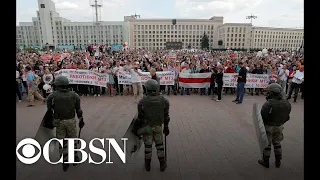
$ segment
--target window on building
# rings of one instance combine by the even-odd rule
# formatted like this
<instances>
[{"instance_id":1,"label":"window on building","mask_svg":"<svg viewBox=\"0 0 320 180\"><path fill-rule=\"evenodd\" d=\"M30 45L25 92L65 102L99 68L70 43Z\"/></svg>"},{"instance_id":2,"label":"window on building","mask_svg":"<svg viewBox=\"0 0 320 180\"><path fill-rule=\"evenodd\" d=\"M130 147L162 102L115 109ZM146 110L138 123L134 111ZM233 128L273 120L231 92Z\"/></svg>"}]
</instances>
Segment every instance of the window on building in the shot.
<instances>
[{"instance_id":1,"label":"window on building","mask_svg":"<svg viewBox=\"0 0 320 180\"><path fill-rule=\"evenodd\" d=\"M41 9L42 8L45 8L45 4L40 4Z\"/></svg>"}]
</instances>

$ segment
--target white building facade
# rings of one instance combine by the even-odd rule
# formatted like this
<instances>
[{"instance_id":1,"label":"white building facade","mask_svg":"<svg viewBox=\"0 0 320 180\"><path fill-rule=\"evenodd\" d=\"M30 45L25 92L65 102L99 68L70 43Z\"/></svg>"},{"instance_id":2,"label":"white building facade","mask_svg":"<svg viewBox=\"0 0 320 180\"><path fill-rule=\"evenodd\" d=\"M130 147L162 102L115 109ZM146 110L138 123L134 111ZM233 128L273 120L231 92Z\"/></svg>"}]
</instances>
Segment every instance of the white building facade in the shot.
<instances>
[{"instance_id":1,"label":"white building facade","mask_svg":"<svg viewBox=\"0 0 320 180\"><path fill-rule=\"evenodd\" d=\"M252 27L252 49L261 49L265 48L280 49L287 49L296 50L300 47L302 46L304 37L304 30L302 29L286 28L280 28L260 27Z\"/></svg>"},{"instance_id":2,"label":"white building facade","mask_svg":"<svg viewBox=\"0 0 320 180\"><path fill-rule=\"evenodd\" d=\"M218 39L218 26L223 24L223 17L213 17L209 19L176 19L176 23L177 24L173 25L173 19L139 19L135 17L131 16L126 16L125 19L129 26L129 44L131 48L144 48L152 50L156 50L165 49L165 42L182 42L183 49L189 47L197 49L201 47L201 39L205 32L208 37L209 41L209 45L213 48L217 47Z\"/></svg>"},{"instance_id":3,"label":"white building facade","mask_svg":"<svg viewBox=\"0 0 320 180\"><path fill-rule=\"evenodd\" d=\"M248 23L223 23L223 17L215 16L209 19L175 19L177 24L173 25L173 19L141 19L136 16L125 16L123 21L119 21L101 22L97 23L93 22L73 22L59 16L55 9L55 4L50 0L38 0L38 6L37 17L32 18L32 22L20 22L16 29L16 40L17 46L31 47L33 46L42 47L47 44L55 47L68 46L76 46L80 47L89 44L106 44L111 45L116 44L121 45L127 41L130 48L144 48L152 50L158 50L166 48L166 42L182 42L182 48L189 48L197 49L201 47L201 39L205 33L208 36L210 48L219 49L217 48L246 49L261 49L265 48L282 49L297 49L302 45L304 36L304 29L279 28L261 27L255 27ZM222 45L218 45L218 41L222 41Z\"/></svg>"},{"instance_id":4,"label":"white building facade","mask_svg":"<svg viewBox=\"0 0 320 180\"><path fill-rule=\"evenodd\" d=\"M56 47L59 46L81 46L92 43L103 44L122 44L127 41L128 37L128 29L124 27L125 23L123 22L112 21L110 22L101 22L97 23L93 22L71 22L70 20L60 17L58 13L55 10L55 4L50 0L38 0L39 11L37 11L37 17L32 18L32 22L20 22L16 29L16 33L17 45L28 47L34 46L38 46L42 47L48 44Z\"/></svg>"}]
</instances>

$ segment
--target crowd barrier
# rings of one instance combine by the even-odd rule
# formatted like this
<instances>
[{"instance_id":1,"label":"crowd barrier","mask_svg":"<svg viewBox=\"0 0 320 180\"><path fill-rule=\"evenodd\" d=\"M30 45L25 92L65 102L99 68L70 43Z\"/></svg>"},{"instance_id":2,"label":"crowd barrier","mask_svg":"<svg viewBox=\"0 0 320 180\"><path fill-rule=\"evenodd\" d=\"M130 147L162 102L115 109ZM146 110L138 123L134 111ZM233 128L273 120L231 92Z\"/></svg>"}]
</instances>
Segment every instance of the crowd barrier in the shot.
<instances>
[{"instance_id":1,"label":"crowd barrier","mask_svg":"<svg viewBox=\"0 0 320 180\"><path fill-rule=\"evenodd\" d=\"M55 72L55 77L62 75L67 77L71 84L76 84L91 85L103 87L106 87L106 85L109 81L109 75L107 74L98 73L88 70L63 69ZM193 74L185 73L180 73L178 80L179 86L187 88L206 88L210 87L211 73L191 73ZM247 81L244 88L266 88L269 82L269 78L267 74L253 74L247 73ZM156 72L160 80L160 85L175 85L175 76L174 72L168 71L164 71L162 72ZM237 77L238 73L223 73L223 87L236 87L237 83ZM118 71L118 84L131 85L131 76L129 72L123 71ZM141 79L143 84L148 80L152 78L149 72L142 72L142 76Z\"/></svg>"}]
</instances>

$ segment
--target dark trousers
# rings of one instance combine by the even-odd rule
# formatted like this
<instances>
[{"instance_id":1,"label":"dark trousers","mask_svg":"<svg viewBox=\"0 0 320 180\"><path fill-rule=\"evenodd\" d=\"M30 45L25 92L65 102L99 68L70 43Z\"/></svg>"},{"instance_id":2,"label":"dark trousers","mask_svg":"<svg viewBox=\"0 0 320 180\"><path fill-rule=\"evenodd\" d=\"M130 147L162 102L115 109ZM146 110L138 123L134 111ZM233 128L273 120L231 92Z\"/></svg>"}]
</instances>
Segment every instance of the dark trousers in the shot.
<instances>
[{"instance_id":1,"label":"dark trousers","mask_svg":"<svg viewBox=\"0 0 320 180\"><path fill-rule=\"evenodd\" d=\"M46 92L43 88L44 84L44 82L43 82L38 85L38 89L41 90L43 97L46 98L47 97L47 93Z\"/></svg>"},{"instance_id":2,"label":"dark trousers","mask_svg":"<svg viewBox=\"0 0 320 180\"><path fill-rule=\"evenodd\" d=\"M223 84L218 84L217 86L217 90L218 100L222 100L221 99L222 92Z\"/></svg>"},{"instance_id":3,"label":"dark trousers","mask_svg":"<svg viewBox=\"0 0 320 180\"><path fill-rule=\"evenodd\" d=\"M291 96L294 90L295 93L294 96L294 100L295 102L298 96L299 90L301 86L301 84L293 83L292 81L291 87L289 92L288 97L287 99L291 99Z\"/></svg>"},{"instance_id":4,"label":"dark trousers","mask_svg":"<svg viewBox=\"0 0 320 180\"><path fill-rule=\"evenodd\" d=\"M172 85L168 85L168 90L167 94L169 95L170 93L171 88L172 89L174 94L178 93L177 92L176 84Z\"/></svg>"},{"instance_id":5,"label":"dark trousers","mask_svg":"<svg viewBox=\"0 0 320 180\"><path fill-rule=\"evenodd\" d=\"M27 82L26 81L22 81L23 87L25 88L26 92L27 95L28 93L28 89Z\"/></svg>"},{"instance_id":6,"label":"dark trousers","mask_svg":"<svg viewBox=\"0 0 320 180\"><path fill-rule=\"evenodd\" d=\"M211 92L213 97L215 93L215 83L213 83L209 85L211 86L208 88L208 95L211 95Z\"/></svg>"},{"instance_id":7,"label":"dark trousers","mask_svg":"<svg viewBox=\"0 0 320 180\"><path fill-rule=\"evenodd\" d=\"M78 85L79 89L79 93L82 95L88 95L89 93L88 89L88 85Z\"/></svg>"},{"instance_id":8,"label":"dark trousers","mask_svg":"<svg viewBox=\"0 0 320 180\"><path fill-rule=\"evenodd\" d=\"M206 91L205 90L207 89L203 88L200 88L200 95L205 95Z\"/></svg>"},{"instance_id":9,"label":"dark trousers","mask_svg":"<svg viewBox=\"0 0 320 180\"><path fill-rule=\"evenodd\" d=\"M160 85L160 92L164 92L165 90L165 85Z\"/></svg>"},{"instance_id":10,"label":"dark trousers","mask_svg":"<svg viewBox=\"0 0 320 180\"><path fill-rule=\"evenodd\" d=\"M232 95L235 91L235 88L231 87L226 87L225 90L226 95L227 94L229 90L230 90L230 91Z\"/></svg>"},{"instance_id":11,"label":"dark trousers","mask_svg":"<svg viewBox=\"0 0 320 180\"><path fill-rule=\"evenodd\" d=\"M187 88L181 87L181 90L180 95L183 95L185 90L186 90L187 95L190 95L190 88Z\"/></svg>"},{"instance_id":12,"label":"dark trousers","mask_svg":"<svg viewBox=\"0 0 320 180\"><path fill-rule=\"evenodd\" d=\"M76 84L71 84L71 87L74 92L78 93L79 92L78 85Z\"/></svg>"},{"instance_id":13,"label":"dark trousers","mask_svg":"<svg viewBox=\"0 0 320 180\"><path fill-rule=\"evenodd\" d=\"M303 100L304 96L304 83L302 83L300 89L301 93L301 97Z\"/></svg>"},{"instance_id":14,"label":"dark trousers","mask_svg":"<svg viewBox=\"0 0 320 180\"><path fill-rule=\"evenodd\" d=\"M237 101L240 103L244 102L243 101L245 90L245 83L243 82L238 82L237 85L237 91L236 89L237 93L236 100Z\"/></svg>"},{"instance_id":15,"label":"dark trousers","mask_svg":"<svg viewBox=\"0 0 320 180\"><path fill-rule=\"evenodd\" d=\"M20 101L22 99L20 89L20 85L16 80L16 94L18 97Z\"/></svg>"},{"instance_id":16,"label":"dark trousers","mask_svg":"<svg viewBox=\"0 0 320 180\"><path fill-rule=\"evenodd\" d=\"M118 78L115 76L114 75L115 87L118 95L119 94L123 94L123 84L118 84Z\"/></svg>"},{"instance_id":17,"label":"dark trousers","mask_svg":"<svg viewBox=\"0 0 320 180\"><path fill-rule=\"evenodd\" d=\"M100 86L94 86L94 94L98 95L99 93L100 95Z\"/></svg>"}]
</instances>

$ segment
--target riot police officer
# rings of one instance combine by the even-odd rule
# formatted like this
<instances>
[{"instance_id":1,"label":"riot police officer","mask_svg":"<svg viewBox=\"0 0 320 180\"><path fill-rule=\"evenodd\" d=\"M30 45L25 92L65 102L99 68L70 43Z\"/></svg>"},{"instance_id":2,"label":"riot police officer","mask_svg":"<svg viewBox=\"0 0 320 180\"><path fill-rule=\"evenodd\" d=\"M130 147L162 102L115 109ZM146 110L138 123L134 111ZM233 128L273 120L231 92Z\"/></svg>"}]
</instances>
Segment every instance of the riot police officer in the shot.
<instances>
[{"instance_id":1,"label":"riot police officer","mask_svg":"<svg viewBox=\"0 0 320 180\"><path fill-rule=\"evenodd\" d=\"M258 161L258 163L267 168L269 168L269 160L271 153L271 143L273 144L275 157L276 161L275 162L276 167L279 168L281 164L282 155L281 142L283 139L283 134L282 132L284 128L283 126L285 122L286 122L290 119L291 105L286 98L286 97L279 84L275 83L271 83L267 88L268 94L266 98L268 100L263 105L261 109L261 115L264 123L267 136L269 144L263 151L263 159Z\"/></svg>"},{"instance_id":2,"label":"riot police officer","mask_svg":"<svg viewBox=\"0 0 320 180\"><path fill-rule=\"evenodd\" d=\"M76 126L75 113L76 113L79 120L79 128L83 128L84 124L83 117L83 113L81 109L80 102L80 98L78 94L73 91L69 90L69 80L64 76L60 76L55 79L54 84L56 88L56 91L49 95L47 101L47 106L48 110L53 109L54 114L53 117L54 117L53 124L56 128L56 136L58 139L71 138L77 138L77 130ZM68 158L67 149L67 143L65 140L63 143L63 147L60 146L59 151L62 156L63 154L63 162L66 162ZM69 164L63 163L63 171L67 171ZM79 157L75 153L75 161L79 161Z\"/></svg>"},{"instance_id":3,"label":"riot police officer","mask_svg":"<svg viewBox=\"0 0 320 180\"><path fill-rule=\"evenodd\" d=\"M169 101L162 96L160 96L159 89L160 91L159 84L156 80L150 79L145 84L146 91L147 96L140 100L138 104L138 115L135 126L134 128L135 134L141 137L142 136L145 146L145 167L146 171L150 171L151 167L152 147L154 141L157 152L158 158L160 162L160 168L161 172L165 171L167 165L165 157L163 138L162 132L167 137L169 133L169 129L168 125L170 120L169 113ZM164 124L164 128L162 128L162 124ZM135 128L135 127L139 126L139 128Z\"/></svg>"}]
</instances>

